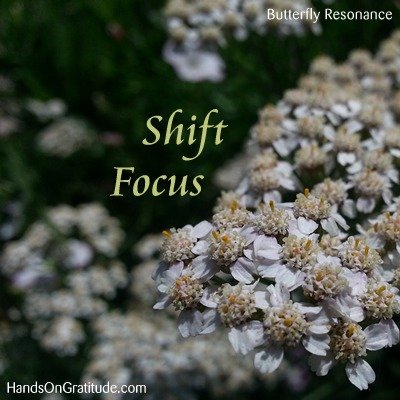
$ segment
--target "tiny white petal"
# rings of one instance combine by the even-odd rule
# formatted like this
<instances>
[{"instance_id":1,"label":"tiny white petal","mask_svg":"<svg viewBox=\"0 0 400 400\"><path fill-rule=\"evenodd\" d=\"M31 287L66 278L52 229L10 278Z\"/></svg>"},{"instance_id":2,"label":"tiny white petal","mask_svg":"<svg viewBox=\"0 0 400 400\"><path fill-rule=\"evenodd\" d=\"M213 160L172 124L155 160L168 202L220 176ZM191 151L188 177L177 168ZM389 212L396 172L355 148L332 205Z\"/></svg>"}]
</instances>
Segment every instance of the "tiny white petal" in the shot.
<instances>
[{"instance_id":1,"label":"tiny white petal","mask_svg":"<svg viewBox=\"0 0 400 400\"><path fill-rule=\"evenodd\" d=\"M270 373L276 370L280 365L283 359L284 353L283 348L276 346L278 347L269 347L264 350L260 352L256 353L255 357L254 362L255 367L262 373Z\"/></svg>"},{"instance_id":2,"label":"tiny white petal","mask_svg":"<svg viewBox=\"0 0 400 400\"><path fill-rule=\"evenodd\" d=\"M190 336L195 336L201 333L203 328L202 321L202 315L199 311L195 310L196 311L189 310L185 310L180 313L178 320L178 327L180 334L181 332L182 337L186 338Z\"/></svg>"},{"instance_id":3,"label":"tiny white petal","mask_svg":"<svg viewBox=\"0 0 400 400\"><path fill-rule=\"evenodd\" d=\"M230 268L230 272L231 272L233 278L237 280L238 282L242 282L248 284L252 283L254 280L253 274L256 272L255 269L253 262L242 257L235 262L233 264Z\"/></svg>"},{"instance_id":4,"label":"tiny white petal","mask_svg":"<svg viewBox=\"0 0 400 400\"><path fill-rule=\"evenodd\" d=\"M202 319L201 334L208 334L214 332L220 324L221 322L219 318L218 314L216 310L208 310L208 311L202 313Z\"/></svg>"},{"instance_id":5,"label":"tiny white petal","mask_svg":"<svg viewBox=\"0 0 400 400\"><path fill-rule=\"evenodd\" d=\"M215 308L217 307L217 303L214 298L214 294L218 291L218 287L214 286L216 287L206 287L203 292L202 298L200 299L200 303L207 307L211 308Z\"/></svg>"},{"instance_id":6,"label":"tiny white petal","mask_svg":"<svg viewBox=\"0 0 400 400\"><path fill-rule=\"evenodd\" d=\"M264 340L264 331L263 324L258 321L251 321L250 323L237 327L232 328L228 334L229 340L233 347L236 352L244 355L251 351L256 347L262 344Z\"/></svg>"},{"instance_id":7,"label":"tiny white petal","mask_svg":"<svg viewBox=\"0 0 400 400\"><path fill-rule=\"evenodd\" d=\"M325 356L321 356L311 355L309 358L309 364L311 368L312 371L317 373L315 374L318 376L326 376L331 368L333 367L335 363L333 357L330 355Z\"/></svg>"},{"instance_id":8,"label":"tiny white petal","mask_svg":"<svg viewBox=\"0 0 400 400\"><path fill-rule=\"evenodd\" d=\"M388 345L388 341L387 334L385 327L379 324L373 324L364 329L366 336L366 349L373 351L380 350Z\"/></svg>"},{"instance_id":9,"label":"tiny white petal","mask_svg":"<svg viewBox=\"0 0 400 400\"><path fill-rule=\"evenodd\" d=\"M328 334L323 334L325 335L309 335L305 336L302 342L304 348L312 354L318 355L321 356L326 356L328 351L330 347L329 345L330 339Z\"/></svg>"},{"instance_id":10,"label":"tiny white petal","mask_svg":"<svg viewBox=\"0 0 400 400\"><path fill-rule=\"evenodd\" d=\"M345 368L347 376L351 383L361 390L365 390L368 389L368 385L374 382L376 377L374 372L372 368L366 361L362 359L358 359L354 364L350 362L346 364L346 368Z\"/></svg>"},{"instance_id":11,"label":"tiny white petal","mask_svg":"<svg viewBox=\"0 0 400 400\"><path fill-rule=\"evenodd\" d=\"M206 253L209 247L209 243L208 242L204 240L200 240L200 241L196 243L192 250L191 250L193 254L200 255Z\"/></svg>"},{"instance_id":12,"label":"tiny white petal","mask_svg":"<svg viewBox=\"0 0 400 400\"><path fill-rule=\"evenodd\" d=\"M212 225L207 221L203 221L199 223L194 227L192 232L195 237L198 238L202 238L209 234L210 233L212 229Z\"/></svg>"},{"instance_id":13,"label":"tiny white petal","mask_svg":"<svg viewBox=\"0 0 400 400\"><path fill-rule=\"evenodd\" d=\"M391 347L399 343L400 339L400 332L398 327L395 322L391 319L387 320L384 320L379 323L381 325L385 328L387 334L388 346Z\"/></svg>"}]
</instances>

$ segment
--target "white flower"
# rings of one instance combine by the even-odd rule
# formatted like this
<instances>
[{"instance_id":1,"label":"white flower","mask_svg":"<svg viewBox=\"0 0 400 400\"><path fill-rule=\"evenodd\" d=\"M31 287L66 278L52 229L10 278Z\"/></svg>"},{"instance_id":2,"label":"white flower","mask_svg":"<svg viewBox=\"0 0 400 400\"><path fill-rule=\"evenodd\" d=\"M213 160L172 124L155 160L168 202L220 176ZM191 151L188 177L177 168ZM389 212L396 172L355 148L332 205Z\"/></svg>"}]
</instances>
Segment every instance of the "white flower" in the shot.
<instances>
[{"instance_id":1,"label":"white flower","mask_svg":"<svg viewBox=\"0 0 400 400\"><path fill-rule=\"evenodd\" d=\"M378 252L370 247L366 242L366 241L359 238L349 237L339 248L339 253L338 255L342 262L343 266L351 270L363 272L364 274L369 275L373 274L377 267L383 262Z\"/></svg>"},{"instance_id":2,"label":"white flower","mask_svg":"<svg viewBox=\"0 0 400 400\"><path fill-rule=\"evenodd\" d=\"M282 161L278 161L276 155L270 150L265 150L252 160L247 176L242 180L236 192L243 197L247 206L251 207L255 207L262 201L267 204L271 200L277 203L281 202L282 198L281 191L293 191L297 187L297 183L293 175L293 169L289 163Z\"/></svg>"},{"instance_id":3,"label":"white flower","mask_svg":"<svg viewBox=\"0 0 400 400\"><path fill-rule=\"evenodd\" d=\"M200 255L192 263L206 268L213 269L217 268L223 272L230 272L234 279L239 282L243 282L248 284L253 282L255 278L256 270L254 263L248 257L249 255L248 248L257 236L251 228L233 229L227 229L218 231L214 230L210 236L205 240L199 241L192 251Z\"/></svg>"},{"instance_id":4,"label":"white flower","mask_svg":"<svg viewBox=\"0 0 400 400\"><path fill-rule=\"evenodd\" d=\"M374 351L381 349L389 345L386 331L386 327L382 324L369 325L364 331L361 326L353 322L338 322L333 328L330 334L331 339L330 343L331 349L326 356L311 355L309 361L311 368L318 376L323 376L327 375L330 369L339 361L345 363L346 374L351 383L361 390L367 389L369 385L375 381L375 374L372 368L363 358L367 355L367 350Z\"/></svg>"},{"instance_id":5,"label":"white flower","mask_svg":"<svg viewBox=\"0 0 400 400\"><path fill-rule=\"evenodd\" d=\"M303 283L303 290L305 295L317 301L321 301L325 299L334 297L344 291L348 285L348 282L343 271L340 261L337 257L327 256L318 253L316 265L306 270L306 275L305 280Z\"/></svg>"},{"instance_id":6,"label":"white flower","mask_svg":"<svg viewBox=\"0 0 400 400\"><path fill-rule=\"evenodd\" d=\"M296 196L296 200L293 204L292 208L293 214L296 219L296 223L289 230L290 233L300 235L314 232L317 228L318 224L328 233L332 236L336 236L340 234L338 224L345 230L350 229L344 218L337 212L338 205L336 204L332 206L324 197L319 198L310 193L308 189L305 189L304 194L301 193Z\"/></svg>"},{"instance_id":7,"label":"white flower","mask_svg":"<svg viewBox=\"0 0 400 400\"><path fill-rule=\"evenodd\" d=\"M79 240L71 239L68 240L63 249L65 253L63 261L65 265L69 268L82 268L88 265L92 261L93 257L93 249L86 243Z\"/></svg>"},{"instance_id":8,"label":"white flower","mask_svg":"<svg viewBox=\"0 0 400 400\"><path fill-rule=\"evenodd\" d=\"M236 352L245 354L254 349L260 342L259 336L262 335L262 330L257 321L250 320L256 312L256 307L261 307L259 293L254 290L259 281L251 285L247 285L240 283L234 286L226 283L219 288L215 287L209 287L205 289L203 296L200 303L212 310L204 311L204 317L203 334L211 333L221 324L230 329L228 336L231 343Z\"/></svg>"},{"instance_id":9,"label":"white flower","mask_svg":"<svg viewBox=\"0 0 400 400\"><path fill-rule=\"evenodd\" d=\"M166 61L173 66L179 78L185 81L194 82L206 81L219 82L224 79L224 63L221 57L217 53L199 49L184 49L180 50L176 49L173 43L167 42L163 50L163 56Z\"/></svg>"},{"instance_id":10,"label":"white flower","mask_svg":"<svg viewBox=\"0 0 400 400\"><path fill-rule=\"evenodd\" d=\"M263 203L260 204L256 212L251 219L250 225L254 227L258 234L262 235L271 236L275 236L285 235L288 233L290 216L288 211L280 206L275 204L275 202L271 200L268 206Z\"/></svg>"},{"instance_id":11,"label":"white flower","mask_svg":"<svg viewBox=\"0 0 400 400\"><path fill-rule=\"evenodd\" d=\"M217 271L213 271L206 268L200 268L202 266L190 264L188 268L184 268L184 263L180 262L173 265L161 275L158 290L160 295L158 301L153 308L156 309L163 309L172 304L176 310L181 310L178 321L178 327L183 337L194 336L200 333L202 329L202 314L196 309L201 299L204 291L204 287L203 283L209 280Z\"/></svg>"},{"instance_id":12,"label":"white flower","mask_svg":"<svg viewBox=\"0 0 400 400\"><path fill-rule=\"evenodd\" d=\"M358 296L365 310L368 317L375 319L381 319L388 320L393 318L394 314L400 314L400 302L399 289L386 282L373 279L368 279L364 287L364 291Z\"/></svg>"},{"instance_id":13,"label":"white flower","mask_svg":"<svg viewBox=\"0 0 400 400\"><path fill-rule=\"evenodd\" d=\"M325 135L327 139L331 142L325 149L334 151L336 155L337 161L341 166L353 165L358 160L358 156L361 150L360 148L361 138L360 134L356 133L362 129L362 125L359 123L351 120L350 122L341 126L337 131L333 129L326 130Z\"/></svg>"},{"instance_id":14,"label":"white flower","mask_svg":"<svg viewBox=\"0 0 400 400\"><path fill-rule=\"evenodd\" d=\"M316 307L311 305L300 303L295 303L290 300L290 295L289 290L282 285L271 286L266 289L265 295L264 320L253 327L253 335L257 335L255 341L263 340L263 349L255 354L255 367L263 373L270 373L276 370L280 365L283 359L285 348L295 348L301 345L309 352L321 356L326 355L329 348L329 338L328 334L330 327L327 320L321 312L321 307ZM264 328L261 336L257 337L261 333L259 328L260 326Z\"/></svg>"},{"instance_id":15,"label":"white flower","mask_svg":"<svg viewBox=\"0 0 400 400\"><path fill-rule=\"evenodd\" d=\"M372 212L375 208L379 199L382 198L386 204L390 204L392 199L391 182L387 177L373 170L364 170L351 177L351 184L357 195L356 207L358 211L367 214Z\"/></svg>"},{"instance_id":16,"label":"white flower","mask_svg":"<svg viewBox=\"0 0 400 400\"><path fill-rule=\"evenodd\" d=\"M316 243L316 235L308 237L299 237L291 235L283 239L283 245L279 244L276 238L259 236L254 242L252 257L256 263L258 272L262 278L273 279L278 283L283 284L291 290L293 290L301 285L305 278L305 274L304 270L315 265L317 261L317 256L320 250Z\"/></svg>"},{"instance_id":17,"label":"white flower","mask_svg":"<svg viewBox=\"0 0 400 400\"><path fill-rule=\"evenodd\" d=\"M356 208L354 201L348 198L348 192L352 185L341 180L333 180L327 177L325 180L319 183L313 187L311 193L318 198L324 198L327 202L333 206L337 206L341 211L344 216L351 218L355 218L357 213Z\"/></svg>"},{"instance_id":18,"label":"white flower","mask_svg":"<svg viewBox=\"0 0 400 400\"><path fill-rule=\"evenodd\" d=\"M205 238L212 230L212 225L206 221L202 221L194 227L190 225L187 225L182 228L177 229L173 228L168 231L163 231L164 240L161 246L161 255L164 262L171 263L189 260L195 257L196 255L193 250L198 240Z\"/></svg>"},{"instance_id":19,"label":"white flower","mask_svg":"<svg viewBox=\"0 0 400 400\"><path fill-rule=\"evenodd\" d=\"M35 99L28 99L26 106L27 110L37 117L39 121L44 122L58 118L62 117L66 113L67 107L63 100L55 98L47 101L42 101Z\"/></svg>"}]
</instances>

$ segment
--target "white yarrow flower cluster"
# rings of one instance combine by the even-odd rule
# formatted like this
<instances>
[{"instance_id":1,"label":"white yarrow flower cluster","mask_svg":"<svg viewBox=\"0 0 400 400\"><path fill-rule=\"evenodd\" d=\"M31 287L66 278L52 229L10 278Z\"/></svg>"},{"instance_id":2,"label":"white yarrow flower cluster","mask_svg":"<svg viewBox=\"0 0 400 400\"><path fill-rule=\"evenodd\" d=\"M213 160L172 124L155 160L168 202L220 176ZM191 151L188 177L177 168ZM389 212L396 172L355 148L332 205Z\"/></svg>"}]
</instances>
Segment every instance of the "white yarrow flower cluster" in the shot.
<instances>
[{"instance_id":1,"label":"white yarrow flower cluster","mask_svg":"<svg viewBox=\"0 0 400 400\"><path fill-rule=\"evenodd\" d=\"M84 121L74 117L63 117L56 120L49 125L38 134L37 143L38 148L43 152L49 155L66 158L80 150L90 148L96 141L96 136L93 130Z\"/></svg>"},{"instance_id":2,"label":"white yarrow flower cluster","mask_svg":"<svg viewBox=\"0 0 400 400\"><path fill-rule=\"evenodd\" d=\"M321 57L314 61L308 74L301 79L297 89L287 91L277 106L268 105L259 112L259 121L252 131L245 155L249 168L239 170L238 188L221 194L210 222L203 221L198 226L167 230L160 254L162 261L154 275L159 294L158 309L173 305L180 314L178 323L180 332L184 337L208 334L221 327L227 330L228 337L237 354L254 353L254 365L262 374L275 371L288 353L300 348L309 354L309 366L319 375L326 375L335 364L344 364L349 381L361 390L366 389L375 379L375 372L365 359L369 352L396 345L400 335L395 320L400 311L400 211L399 184L397 159L400 154L400 99L397 88L399 84L400 34L396 33L383 43L376 56L361 50L353 51L346 62L338 66L330 57Z\"/></svg>"},{"instance_id":3,"label":"white yarrow flower cluster","mask_svg":"<svg viewBox=\"0 0 400 400\"><path fill-rule=\"evenodd\" d=\"M218 54L218 48L225 45L228 38L232 37L237 40L245 40L252 31L260 35L264 35L272 31L284 36L291 35L301 36L310 31L316 34L320 33L321 29L319 22L315 23L310 19L295 20L282 18L268 19L266 10L270 9L278 13L286 11L293 11L304 12L312 6L309 0L219 0L215 1L205 0L194 1L188 0L169 0L165 8L166 23L169 39L164 48L163 55L165 60L174 67L180 79L195 82L206 80L217 82L224 79L224 62Z\"/></svg>"},{"instance_id":4,"label":"white yarrow flower cluster","mask_svg":"<svg viewBox=\"0 0 400 400\"><path fill-rule=\"evenodd\" d=\"M128 282L128 276L125 265L116 258L124 238L124 234L117 219L111 217L106 209L98 203L88 203L75 208L67 205L61 205L47 210L43 218L31 225L20 239L7 242L0 257L2 273L8 278L15 289L24 294L22 309L23 316L33 324L32 335L45 349L56 352L61 355L74 355L79 349L79 345L86 340L85 322L97 317L108 310L110 300L116 297L118 290L126 286Z\"/></svg>"}]
</instances>

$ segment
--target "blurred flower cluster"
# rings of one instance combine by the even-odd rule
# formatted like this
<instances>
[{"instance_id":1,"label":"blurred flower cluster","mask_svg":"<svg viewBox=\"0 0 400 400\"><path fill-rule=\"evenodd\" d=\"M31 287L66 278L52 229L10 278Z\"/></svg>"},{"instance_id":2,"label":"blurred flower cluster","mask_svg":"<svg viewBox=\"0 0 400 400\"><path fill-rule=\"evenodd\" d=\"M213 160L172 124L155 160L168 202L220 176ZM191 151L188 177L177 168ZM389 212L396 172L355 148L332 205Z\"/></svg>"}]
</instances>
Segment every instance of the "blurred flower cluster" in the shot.
<instances>
[{"instance_id":1,"label":"blurred flower cluster","mask_svg":"<svg viewBox=\"0 0 400 400\"><path fill-rule=\"evenodd\" d=\"M132 303L127 312L113 311L105 313L92 321L92 327L94 343L90 355L90 361L86 367L82 380L84 382L104 383L108 381L121 385L140 381L153 389L149 396L153 399L163 398L167 392L171 398L186 399L197 399L199 392L206 390L211 395L216 397L229 395L234 396L237 392L248 393L253 390L261 383L265 386L271 386L284 379L292 391L301 391L308 385L307 372L299 366L297 360L301 355L295 356L290 363L283 363L280 369L271 375L263 375L254 369L250 359L237 359L234 351L226 337L222 332L212 336L182 340L175 327L177 312L172 310L168 313L156 315L149 313L156 298L151 272L155 270L162 241L162 235L147 235L135 245L134 252L143 261L132 269L131 289ZM104 394L103 399L116 399L115 395L108 397Z\"/></svg>"},{"instance_id":2,"label":"blurred flower cluster","mask_svg":"<svg viewBox=\"0 0 400 400\"><path fill-rule=\"evenodd\" d=\"M3 274L10 278L13 288L24 293L23 316L33 324L32 334L46 349L53 350L61 354L73 354L77 352L79 344L85 340L85 328L83 322L94 318L107 311L109 302L116 296L117 290L127 285L128 277L125 266L117 257L124 235L117 220L111 217L101 204L91 203L75 208L65 205L49 209L42 219L31 225L20 239L8 242L5 246L1 258L1 267Z\"/></svg>"},{"instance_id":3,"label":"blurred flower cluster","mask_svg":"<svg viewBox=\"0 0 400 400\"><path fill-rule=\"evenodd\" d=\"M316 34L321 33L321 26L310 19L267 19L267 10L271 9L277 12L289 11L304 12L313 6L309 0L206 0L195 1L189 0L169 0L164 11L167 21L167 28L170 39L164 47L164 59L173 66L181 79L195 82L204 80L217 81L224 80L224 64L218 53L218 48L226 45L228 39L232 37L237 40L245 40L252 31L260 35L264 35L272 31L284 36L289 35L304 35L308 30Z\"/></svg>"},{"instance_id":4,"label":"blurred flower cluster","mask_svg":"<svg viewBox=\"0 0 400 400\"><path fill-rule=\"evenodd\" d=\"M338 65L330 57L319 57L296 89L287 91L279 104L263 107L242 153L216 174L215 181L224 191L216 203L211 220L145 237L135 245L133 258L127 254L128 241L141 235L155 219L151 202L136 208L124 205L115 214L100 202L86 203L111 183L103 170L132 156L132 148L105 149L100 146L121 147L124 139L118 132L99 132L96 126L125 128L127 142L135 142L129 133L131 111L118 102L154 82L158 93L160 82L149 67L149 79L142 82L143 56L137 57L138 68L125 68L137 80L121 81L125 94L110 108L111 101L89 82L83 101L92 100L93 115L84 117L69 113L81 107L71 94L68 101L47 97L49 93L66 96L66 92L35 84L17 61L6 68L17 84L4 75L0 75L0 144L3 157L0 164L0 374L4 380L14 375L28 382L33 377L66 378L95 383L129 384L133 382L147 384L152 399L245 398L283 382L288 392L300 392L309 387L313 371L325 376L336 363L343 363L350 381L363 390L376 378L365 358L369 352L395 345L400 339L395 317L400 311L400 210L398 178L400 151L400 33L395 33L374 55L366 51L354 51L346 62ZM301 35L318 25L275 21L271 26L263 22L264 7L303 10L311 5L306 1L239 0L235 1L180 1L170 1L166 9L170 39L163 54L176 68L181 79L217 81L223 79L223 64L217 50L231 39L244 40L251 32ZM150 44L117 23L101 24L120 46L124 40L150 48ZM153 107L169 104L178 91L169 97L161 96L157 103L151 89L134 110L138 121ZM124 215L134 219L125 233L121 227ZM19 96L18 90L37 94L41 99ZM47 400L59 400L65 397L56 394L42 397ZM153 313L154 303L157 309L172 305L164 313ZM233 88L214 99L217 105ZM19 360L28 367L19 376ZM109 54L101 68L108 73ZM167 215L176 202L164 206ZM115 395L103 395L104 400L116 400ZM195 105L203 102L195 91ZM303 362L308 357L312 372Z\"/></svg>"},{"instance_id":5,"label":"blurred flower cluster","mask_svg":"<svg viewBox=\"0 0 400 400\"><path fill-rule=\"evenodd\" d=\"M362 391L375 380L375 373L365 358L369 352L392 346L399 342L399 329L393 318L400 313L400 222L399 191L400 121L399 93L400 31L382 43L375 55L363 50L354 50L343 64L337 64L327 56L319 57L312 63L309 73L300 79L298 88L288 91L276 106L268 105L260 111L258 123L253 127L243 158L245 166L243 176L227 178L239 183L235 190L221 193L211 221L164 231L160 263L154 275L160 297L153 308L163 309L171 305L179 313L178 328L183 337L209 334L221 326L225 327L234 350L243 355L253 353L255 367L262 373L271 373L280 366L285 356L301 349L307 353L310 367L319 375L326 375L335 364L343 364L349 380Z\"/></svg>"}]
</instances>

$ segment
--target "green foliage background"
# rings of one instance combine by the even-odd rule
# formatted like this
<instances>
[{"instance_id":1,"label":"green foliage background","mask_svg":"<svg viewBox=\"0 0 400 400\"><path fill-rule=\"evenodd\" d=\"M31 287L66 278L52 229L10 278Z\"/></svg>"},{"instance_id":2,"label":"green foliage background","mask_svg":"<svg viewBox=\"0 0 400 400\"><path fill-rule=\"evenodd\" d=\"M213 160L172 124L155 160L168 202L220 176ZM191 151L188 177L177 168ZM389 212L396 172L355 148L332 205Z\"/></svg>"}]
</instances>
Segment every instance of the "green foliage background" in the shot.
<instances>
[{"instance_id":1,"label":"green foliage background","mask_svg":"<svg viewBox=\"0 0 400 400\"><path fill-rule=\"evenodd\" d=\"M119 217L128 236L125 252L126 262L134 264L129 247L144 234L199 221L208 217L218 191L212 184L213 171L240 150L251 126L257 120L257 109L280 98L284 90L293 86L315 56L326 53L342 61L352 49L360 47L372 50L400 24L399 12L391 0L337 1L332 7L339 10L354 9L391 9L396 17L391 22L324 22L322 36L277 38L274 34L264 37L253 35L244 43L232 41L220 52L227 63L226 80L217 84L205 83L193 84L179 81L171 67L162 60L161 54L166 38L161 11L164 2L153 0L1 0L0 5L0 71L10 76L17 84L17 97L47 99L58 97L66 100L71 114L84 117L99 131L116 131L123 134L125 141L123 148L106 148L100 145L65 160L45 156L34 149L33 143L39 127L35 121L28 121L21 132L6 140L0 140L0 174L2 193L13 192L23 200L25 226L34 221L46 207L62 203L75 204L97 200L106 205L112 214ZM167 117L178 108L184 109L186 121L194 113L200 121L211 108L218 108L221 116L228 125L222 146L214 147L210 139L201 157L189 163L180 160L185 149L174 145L145 147L141 143L146 131L145 121L155 114ZM7 380L30 383L36 380L78 381L86 349L78 356L67 361L58 359L38 349L34 343L25 339L20 343L13 343L5 350L14 362L0 381L2 391ZM361 394L347 383L342 372L314 380L306 394L299 396L305 400L346 398L397 399L400 375L399 350L391 349L374 361L378 379L371 392ZM136 199L126 190L124 198L110 198L115 178L113 166L134 166L138 174L191 176L206 175L201 194L196 197L155 197L147 195ZM259 398L270 396L295 397L279 386L274 393L256 393ZM120 24L123 33L119 39L111 36L107 28L113 23ZM18 301L9 295L4 301Z\"/></svg>"}]
</instances>

